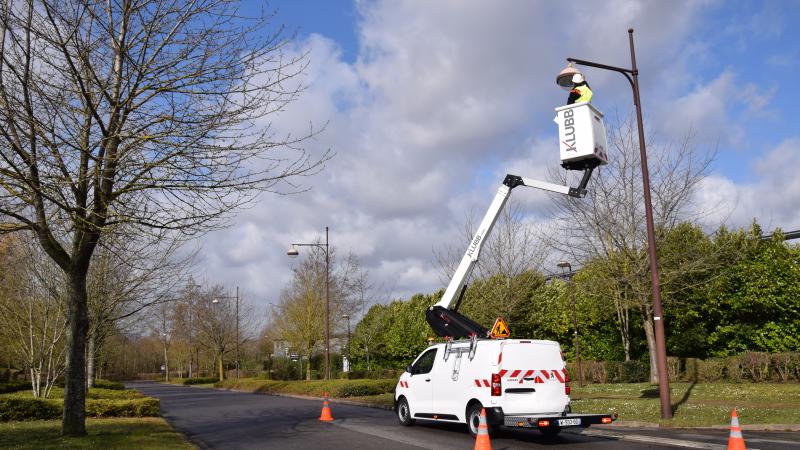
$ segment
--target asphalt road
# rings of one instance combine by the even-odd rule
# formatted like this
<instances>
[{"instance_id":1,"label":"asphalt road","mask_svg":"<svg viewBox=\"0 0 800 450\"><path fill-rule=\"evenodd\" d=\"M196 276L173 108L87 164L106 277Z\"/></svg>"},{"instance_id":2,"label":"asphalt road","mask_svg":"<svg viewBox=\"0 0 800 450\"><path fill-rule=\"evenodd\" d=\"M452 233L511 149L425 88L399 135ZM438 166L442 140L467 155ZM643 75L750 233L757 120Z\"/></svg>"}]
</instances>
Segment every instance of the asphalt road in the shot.
<instances>
[{"instance_id":1,"label":"asphalt road","mask_svg":"<svg viewBox=\"0 0 800 450\"><path fill-rule=\"evenodd\" d=\"M132 383L128 385L161 400L161 412L169 422L200 448L221 449L299 449L303 450L330 449L376 449L383 450L406 449L472 449L475 443L464 427L451 424L419 424L408 428L399 426L392 411L341 404L331 401L334 423L319 422L321 401L150 383ZM540 448L550 447L562 449L652 449L681 448L726 449L727 430L676 430L626 429L595 426L591 428L565 431L555 438L547 438L532 430L504 430L492 439L493 450ZM744 432L748 448L771 449L800 449L800 433Z\"/></svg>"}]
</instances>

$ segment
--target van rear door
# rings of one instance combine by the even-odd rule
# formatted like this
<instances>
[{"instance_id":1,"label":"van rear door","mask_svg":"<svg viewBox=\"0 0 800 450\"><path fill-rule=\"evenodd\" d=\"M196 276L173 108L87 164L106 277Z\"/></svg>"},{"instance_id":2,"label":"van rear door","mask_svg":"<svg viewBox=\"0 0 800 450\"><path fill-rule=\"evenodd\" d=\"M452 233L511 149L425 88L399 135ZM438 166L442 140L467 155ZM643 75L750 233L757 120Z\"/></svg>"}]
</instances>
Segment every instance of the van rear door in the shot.
<instances>
[{"instance_id":1,"label":"van rear door","mask_svg":"<svg viewBox=\"0 0 800 450\"><path fill-rule=\"evenodd\" d=\"M529 340L508 340L501 345L500 363L498 367L502 385L502 408L505 415L561 413L569 402L569 398L565 392L566 374L558 343L553 341Z\"/></svg>"}]
</instances>

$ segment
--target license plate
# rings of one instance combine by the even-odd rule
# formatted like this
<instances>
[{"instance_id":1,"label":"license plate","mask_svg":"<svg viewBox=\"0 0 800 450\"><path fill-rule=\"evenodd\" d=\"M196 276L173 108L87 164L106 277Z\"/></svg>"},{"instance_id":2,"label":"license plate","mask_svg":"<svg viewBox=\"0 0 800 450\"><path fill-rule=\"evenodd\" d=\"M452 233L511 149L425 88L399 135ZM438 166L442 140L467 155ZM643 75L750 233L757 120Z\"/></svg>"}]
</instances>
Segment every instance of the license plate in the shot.
<instances>
[{"instance_id":1,"label":"license plate","mask_svg":"<svg viewBox=\"0 0 800 450\"><path fill-rule=\"evenodd\" d=\"M580 425L581 423L581 419L577 418L574 418L570 419L561 419L557 420L558 425L561 426L573 426Z\"/></svg>"}]
</instances>

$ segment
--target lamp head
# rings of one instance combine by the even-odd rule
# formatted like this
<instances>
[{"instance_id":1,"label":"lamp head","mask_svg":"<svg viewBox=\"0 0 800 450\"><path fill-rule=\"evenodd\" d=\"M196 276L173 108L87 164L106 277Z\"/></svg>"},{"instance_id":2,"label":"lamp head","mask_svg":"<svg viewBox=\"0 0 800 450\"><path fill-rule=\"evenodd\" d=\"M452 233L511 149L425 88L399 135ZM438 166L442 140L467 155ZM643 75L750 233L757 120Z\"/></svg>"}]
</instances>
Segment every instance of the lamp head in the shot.
<instances>
[{"instance_id":1,"label":"lamp head","mask_svg":"<svg viewBox=\"0 0 800 450\"><path fill-rule=\"evenodd\" d=\"M290 245L289 249L287 251L287 255L290 257L296 257L300 254L294 245Z\"/></svg>"},{"instance_id":2,"label":"lamp head","mask_svg":"<svg viewBox=\"0 0 800 450\"><path fill-rule=\"evenodd\" d=\"M583 77L582 73L575 68L572 62L569 62L567 67L560 72L557 76L556 81L559 86L563 89L568 91L572 89L574 85L573 78L576 75L580 75L582 79Z\"/></svg>"}]
</instances>

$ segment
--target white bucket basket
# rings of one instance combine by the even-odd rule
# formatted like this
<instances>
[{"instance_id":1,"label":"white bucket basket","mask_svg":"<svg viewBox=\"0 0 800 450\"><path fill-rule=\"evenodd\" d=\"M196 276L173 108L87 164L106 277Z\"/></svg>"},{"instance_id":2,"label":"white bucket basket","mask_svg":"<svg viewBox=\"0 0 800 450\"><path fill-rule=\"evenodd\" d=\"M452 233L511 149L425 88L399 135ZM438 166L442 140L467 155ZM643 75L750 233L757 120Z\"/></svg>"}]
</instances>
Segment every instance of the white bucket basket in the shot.
<instances>
[{"instance_id":1,"label":"white bucket basket","mask_svg":"<svg viewBox=\"0 0 800 450\"><path fill-rule=\"evenodd\" d=\"M605 127L603 121L603 114L588 102L581 102L570 105L562 106L555 109L556 115L554 121L558 124L559 134L560 159L564 168L570 170L582 170L607 164L608 159Z\"/></svg>"}]
</instances>

